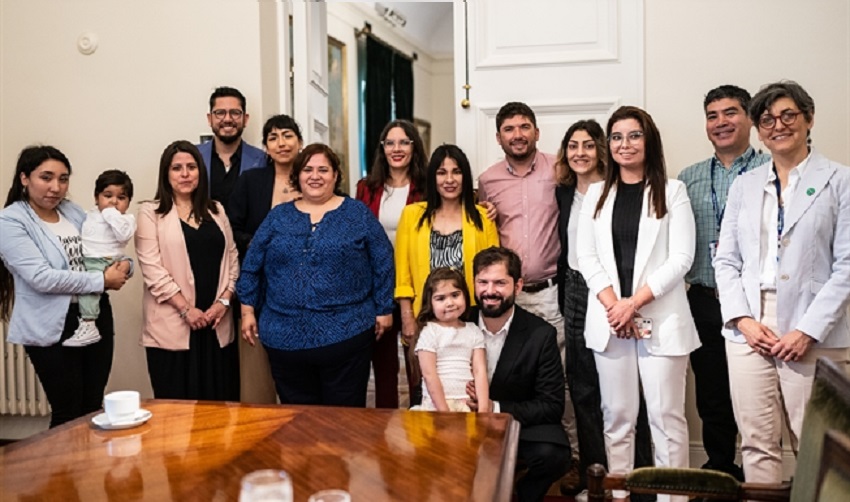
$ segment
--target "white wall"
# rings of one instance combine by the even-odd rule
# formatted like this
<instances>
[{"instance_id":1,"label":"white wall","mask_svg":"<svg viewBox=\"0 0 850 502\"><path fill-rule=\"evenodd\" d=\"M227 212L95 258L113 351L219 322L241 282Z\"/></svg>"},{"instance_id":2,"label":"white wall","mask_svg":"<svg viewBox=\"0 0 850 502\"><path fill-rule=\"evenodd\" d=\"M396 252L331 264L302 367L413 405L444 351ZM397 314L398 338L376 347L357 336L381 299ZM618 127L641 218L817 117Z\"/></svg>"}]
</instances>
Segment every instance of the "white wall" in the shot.
<instances>
[{"instance_id":1,"label":"white wall","mask_svg":"<svg viewBox=\"0 0 850 502\"><path fill-rule=\"evenodd\" d=\"M94 202L91 194L97 174L110 167L126 170L135 182L135 202L154 197L160 153L171 140L186 139L197 143L199 134L210 132L206 120L209 93L218 85L233 85L246 94L249 112L256 112L246 132L246 138L256 145L261 125L260 106L258 3L214 1L194 0L150 0L143 2L116 2L112 0L3 0L0 4L0 33L2 88L0 92L0 184L5 198L20 148L33 143L53 144L70 158L73 169L70 198L85 207ZM109 388L137 388L150 395L144 353L139 346L141 315L142 280L138 273L121 291L111 293L116 320L116 357ZM78 35L90 31L99 37L99 48L93 55L84 56L75 49Z\"/></svg>"},{"instance_id":2,"label":"white wall","mask_svg":"<svg viewBox=\"0 0 850 502\"><path fill-rule=\"evenodd\" d=\"M673 176L685 167L710 155L713 151L704 131L703 99L707 91L719 85L730 83L746 88L754 95L763 84L783 79L795 80L811 94L816 104L816 119L812 134L814 146L828 157L850 165L850 25L850 3L845 0L815 0L803 2L795 0L695 0L684 2L676 0L646 0L646 107L656 121L663 136L669 174ZM754 131L752 143L756 148L762 147Z\"/></svg>"}]
</instances>

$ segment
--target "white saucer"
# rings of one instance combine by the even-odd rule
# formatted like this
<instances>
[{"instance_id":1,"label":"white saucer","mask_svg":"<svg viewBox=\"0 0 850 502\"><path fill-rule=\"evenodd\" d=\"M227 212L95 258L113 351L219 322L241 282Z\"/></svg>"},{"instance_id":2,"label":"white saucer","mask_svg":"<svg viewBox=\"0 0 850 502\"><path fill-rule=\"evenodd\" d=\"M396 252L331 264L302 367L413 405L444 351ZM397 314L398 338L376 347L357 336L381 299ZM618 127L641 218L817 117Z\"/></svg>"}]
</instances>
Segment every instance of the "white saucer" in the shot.
<instances>
[{"instance_id":1,"label":"white saucer","mask_svg":"<svg viewBox=\"0 0 850 502\"><path fill-rule=\"evenodd\" d=\"M111 423L105 413L100 413L92 418L92 423L96 426L102 429L111 430L127 429L141 425L148 421L152 415L150 411L143 409L139 409L133 419L121 422Z\"/></svg>"}]
</instances>

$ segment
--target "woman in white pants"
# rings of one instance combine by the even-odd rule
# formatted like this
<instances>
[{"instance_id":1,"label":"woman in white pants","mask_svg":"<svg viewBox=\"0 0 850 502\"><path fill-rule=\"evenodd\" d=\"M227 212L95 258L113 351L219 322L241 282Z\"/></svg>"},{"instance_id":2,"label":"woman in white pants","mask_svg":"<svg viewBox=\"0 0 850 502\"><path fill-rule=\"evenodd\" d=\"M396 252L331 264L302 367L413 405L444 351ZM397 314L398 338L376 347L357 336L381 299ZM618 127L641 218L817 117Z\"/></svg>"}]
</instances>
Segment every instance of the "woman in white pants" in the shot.
<instances>
[{"instance_id":1,"label":"woman in white pants","mask_svg":"<svg viewBox=\"0 0 850 502\"><path fill-rule=\"evenodd\" d=\"M606 448L610 472L625 473L633 468L635 431L641 388L645 396L657 466L688 467L688 433L684 408L688 354L700 345L687 300L684 278L693 261L695 238L694 219L685 187L680 181L667 179L660 135L650 115L638 108L624 105L613 114L607 125L609 169L604 181L589 187L580 215L577 243L578 264L589 290L585 335L588 348L593 350L599 375ZM626 492L614 492L615 500L626 497ZM660 495L659 500L679 499Z\"/></svg>"}]
</instances>

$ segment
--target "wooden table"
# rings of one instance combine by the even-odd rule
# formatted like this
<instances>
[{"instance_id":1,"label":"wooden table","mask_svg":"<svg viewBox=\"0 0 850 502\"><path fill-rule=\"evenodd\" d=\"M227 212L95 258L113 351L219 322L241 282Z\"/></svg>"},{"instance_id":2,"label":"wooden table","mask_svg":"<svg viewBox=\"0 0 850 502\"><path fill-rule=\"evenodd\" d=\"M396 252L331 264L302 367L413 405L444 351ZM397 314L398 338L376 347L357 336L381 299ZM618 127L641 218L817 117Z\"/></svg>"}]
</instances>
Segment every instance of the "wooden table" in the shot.
<instances>
[{"instance_id":1,"label":"wooden table","mask_svg":"<svg viewBox=\"0 0 850 502\"><path fill-rule=\"evenodd\" d=\"M519 425L507 414L432 413L389 410L249 405L230 403L154 400L142 403L154 415L144 426L113 432L96 428L88 416L0 449L0 501L84 500L219 501L237 499L242 475L263 468L285 469L292 476L295 502L302 502L319 489L339 488L350 491L354 502L410 500L425 501L509 501L512 487Z\"/></svg>"}]
</instances>

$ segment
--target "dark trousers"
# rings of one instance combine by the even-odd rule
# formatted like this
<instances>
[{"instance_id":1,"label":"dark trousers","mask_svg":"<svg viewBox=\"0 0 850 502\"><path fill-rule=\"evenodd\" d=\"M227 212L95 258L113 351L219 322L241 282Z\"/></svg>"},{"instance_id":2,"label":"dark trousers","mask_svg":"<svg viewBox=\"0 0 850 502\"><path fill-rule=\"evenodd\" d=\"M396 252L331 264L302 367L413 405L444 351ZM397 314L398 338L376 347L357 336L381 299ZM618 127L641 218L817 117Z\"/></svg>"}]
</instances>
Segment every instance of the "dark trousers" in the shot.
<instances>
[{"instance_id":1,"label":"dark trousers","mask_svg":"<svg viewBox=\"0 0 850 502\"><path fill-rule=\"evenodd\" d=\"M276 388L281 404L296 404L365 407L370 365L375 339L373 327L347 340L323 347L298 350L279 350L265 345Z\"/></svg>"},{"instance_id":2,"label":"dark trousers","mask_svg":"<svg viewBox=\"0 0 850 502\"><path fill-rule=\"evenodd\" d=\"M79 323L79 307L75 302L70 305L60 339L57 343L47 347L25 346L25 350L40 380L52 410L50 426L52 428L97 410L101 408L104 392L111 369L114 346L114 329L112 311L108 296L104 293L100 298L100 314L96 321L96 325L102 337L97 343L82 347L64 347L61 343L72 336Z\"/></svg>"},{"instance_id":3,"label":"dark trousers","mask_svg":"<svg viewBox=\"0 0 850 502\"><path fill-rule=\"evenodd\" d=\"M582 487L586 486L587 467L595 463L607 466L607 459L605 447L598 374L592 350L587 348L584 334L588 293L587 286L580 273L568 268L565 274L564 301L563 313L565 320L566 347L565 370L575 411L576 423L579 440L579 473ZM651 443L651 437L645 403L641 396L635 440L635 467L651 466L654 462Z\"/></svg>"},{"instance_id":4,"label":"dark trousers","mask_svg":"<svg viewBox=\"0 0 850 502\"><path fill-rule=\"evenodd\" d=\"M738 431L733 412L730 394L728 368L725 349L725 340L721 334L722 322L720 304L714 289L693 284L689 289L687 295L692 313L702 346L690 354L690 360L695 378L696 404L702 423L702 432L704 448L708 458L707 466L737 476L741 470L735 466L736 442Z\"/></svg>"},{"instance_id":5,"label":"dark trousers","mask_svg":"<svg viewBox=\"0 0 850 502\"><path fill-rule=\"evenodd\" d=\"M564 475L570 467L571 451L569 446L550 443L519 440L517 451L517 459L518 467L527 468L527 472L518 480L515 487L518 502L535 502L542 501L550 486Z\"/></svg>"},{"instance_id":6,"label":"dark trousers","mask_svg":"<svg viewBox=\"0 0 850 502\"><path fill-rule=\"evenodd\" d=\"M393 314L393 327L376 341L372 361L372 367L375 378L375 407L395 409L399 407L398 384L400 368L398 350L398 339L401 329L400 308L396 305ZM413 402L414 396L421 395L421 382L413 380L411 373L410 360L405 356L405 367L411 404L419 404Z\"/></svg>"}]
</instances>

